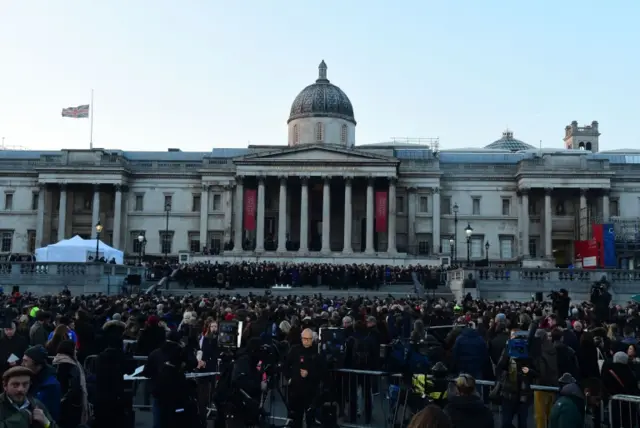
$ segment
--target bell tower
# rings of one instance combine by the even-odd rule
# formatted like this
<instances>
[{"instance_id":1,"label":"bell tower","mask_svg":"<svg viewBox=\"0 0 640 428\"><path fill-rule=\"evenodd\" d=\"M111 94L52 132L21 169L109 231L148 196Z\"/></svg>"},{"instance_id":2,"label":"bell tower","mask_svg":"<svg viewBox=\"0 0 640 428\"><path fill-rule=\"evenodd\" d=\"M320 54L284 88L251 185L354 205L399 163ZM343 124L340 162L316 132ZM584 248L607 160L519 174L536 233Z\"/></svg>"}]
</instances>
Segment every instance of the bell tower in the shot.
<instances>
[{"instance_id":1,"label":"bell tower","mask_svg":"<svg viewBox=\"0 0 640 428\"><path fill-rule=\"evenodd\" d=\"M599 151L599 137L600 135L597 121L592 121L591 125L579 126L577 121L572 121L571 124L565 127L565 135L564 140L566 149L573 150L586 150L595 153Z\"/></svg>"}]
</instances>

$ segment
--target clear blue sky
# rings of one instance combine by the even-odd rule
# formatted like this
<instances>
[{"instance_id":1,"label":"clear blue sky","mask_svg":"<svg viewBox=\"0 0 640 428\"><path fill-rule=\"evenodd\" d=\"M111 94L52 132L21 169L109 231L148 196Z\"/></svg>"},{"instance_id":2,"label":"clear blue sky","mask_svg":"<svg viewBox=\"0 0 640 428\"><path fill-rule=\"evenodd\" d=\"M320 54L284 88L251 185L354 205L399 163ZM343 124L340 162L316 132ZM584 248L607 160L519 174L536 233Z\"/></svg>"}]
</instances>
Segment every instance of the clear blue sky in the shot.
<instances>
[{"instance_id":1,"label":"clear blue sky","mask_svg":"<svg viewBox=\"0 0 640 428\"><path fill-rule=\"evenodd\" d=\"M319 61L326 60L329 78L349 95L356 112L358 144L386 141L391 137L441 137L441 148L481 147L495 140L508 125L516 137L537 146L562 147L563 127L576 119L580 124L600 121L602 149L639 148L640 58L638 54L640 1L622 0L612 2L566 1L392 1L374 0L310 1L120 0L98 1L62 0L0 1L0 136L6 137L5 144L37 149L87 148L89 137L89 119L62 119L61 108L88 103L92 87L95 91L94 143L98 147L138 150L165 150L169 147L205 151L218 147L243 147L249 144L286 144L286 123L291 103L299 91L316 78Z\"/></svg>"}]
</instances>

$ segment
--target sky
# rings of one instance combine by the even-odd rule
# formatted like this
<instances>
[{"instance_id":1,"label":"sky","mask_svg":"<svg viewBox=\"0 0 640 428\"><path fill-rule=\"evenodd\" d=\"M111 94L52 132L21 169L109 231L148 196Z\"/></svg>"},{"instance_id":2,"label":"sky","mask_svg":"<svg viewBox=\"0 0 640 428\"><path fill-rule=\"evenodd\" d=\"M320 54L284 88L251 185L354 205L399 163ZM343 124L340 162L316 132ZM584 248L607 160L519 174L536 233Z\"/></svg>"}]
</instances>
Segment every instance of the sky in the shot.
<instances>
[{"instance_id":1,"label":"sky","mask_svg":"<svg viewBox=\"0 0 640 428\"><path fill-rule=\"evenodd\" d=\"M395 2L379 0L319 1L119 0L99 1L73 0L0 0L0 134L6 146L40 150L80 149L89 147L90 119L61 118L61 108L89 103L93 88L93 146L110 149L208 151L215 148L255 145L286 145L288 112L296 95L317 78L317 66L324 58L328 67L328 78L346 92L355 108L357 145L387 141L394 137L439 137L441 149L482 147L499 138L507 126L517 138L536 146L563 148L564 127L576 119L581 126L599 120L601 150L639 148L640 88L640 25L640 4L637 0L599 1L428 0Z\"/></svg>"}]
</instances>

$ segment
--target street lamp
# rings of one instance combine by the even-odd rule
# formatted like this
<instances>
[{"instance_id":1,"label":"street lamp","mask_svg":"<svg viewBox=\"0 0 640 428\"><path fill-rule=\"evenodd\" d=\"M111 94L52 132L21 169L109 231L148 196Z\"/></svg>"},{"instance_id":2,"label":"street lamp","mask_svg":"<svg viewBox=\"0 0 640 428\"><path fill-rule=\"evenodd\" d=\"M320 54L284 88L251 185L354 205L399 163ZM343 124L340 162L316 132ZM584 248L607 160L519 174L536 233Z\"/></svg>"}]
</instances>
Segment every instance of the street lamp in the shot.
<instances>
[{"instance_id":1,"label":"street lamp","mask_svg":"<svg viewBox=\"0 0 640 428\"><path fill-rule=\"evenodd\" d=\"M143 249L146 243L146 239L145 235L141 232L138 236L137 239L139 243L139 261L140 265L142 265L143 257Z\"/></svg>"},{"instance_id":2,"label":"street lamp","mask_svg":"<svg viewBox=\"0 0 640 428\"><path fill-rule=\"evenodd\" d=\"M100 222L99 220L95 227L96 233L96 253L94 261L98 263L99 257L99 249L100 235L103 229L103 227Z\"/></svg>"},{"instance_id":3,"label":"street lamp","mask_svg":"<svg viewBox=\"0 0 640 428\"><path fill-rule=\"evenodd\" d=\"M490 245L488 241L486 241L485 246L485 256L487 264L488 267L489 255L489 251Z\"/></svg>"},{"instance_id":4,"label":"street lamp","mask_svg":"<svg viewBox=\"0 0 640 428\"><path fill-rule=\"evenodd\" d=\"M172 207L170 202L165 203L166 220L165 233L164 240L162 244L163 245L164 255L165 259L168 259L168 246L166 242L169 238L169 215Z\"/></svg>"},{"instance_id":5,"label":"street lamp","mask_svg":"<svg viewBox=\"0 0 640 428\"><path fill-rule=\"evenodd\" d=\"M453 264L454 254L454 250L455 240L453 236L451 236L449 241L450 245L451 263L452 264Z\"/></svg>"},{"instance_id":6,"label":"street lamp","mask_svg":"<svg viewBox=\"0 0 640 428\"><path fill-rule=\"evenodd\" d=\"M467 265L470 265L470 256L471 252L470 251L471 237L473 233L473 230L469 223L465 229L465 233L467 238Z\"/></svg>"},{"instance_id":7,"label":"street lamp","mask_svg":"<svg viewBox=\"0 0 640 428\"><path fill-rule=\"evenodd\" d=\"M453 207L454 219L454 234L453 251L454 263L457 262L457 233L458 227L457 229L458 219L458 212L459 208L457 203L454 203Z\"/></svg>"}]
</instances>

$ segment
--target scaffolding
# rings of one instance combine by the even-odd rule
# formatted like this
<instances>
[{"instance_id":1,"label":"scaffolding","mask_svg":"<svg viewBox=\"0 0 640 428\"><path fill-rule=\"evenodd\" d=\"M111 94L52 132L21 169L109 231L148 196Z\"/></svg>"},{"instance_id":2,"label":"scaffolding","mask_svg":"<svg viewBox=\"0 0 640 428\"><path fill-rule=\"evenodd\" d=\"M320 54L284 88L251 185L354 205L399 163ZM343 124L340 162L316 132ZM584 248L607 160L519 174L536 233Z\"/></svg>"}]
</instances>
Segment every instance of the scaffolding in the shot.
<instances>
[{"instance_id":1,"label":"scaffolding","mask_svg":"<svg viewBox=\"0 0 640 428\"><path fill-rule=\"evenodd\" d=\"M427 146L434 152L439 151L439 137L390 137L390 143L397 144L418 145Z\"/></svg>"}]
</instances>

